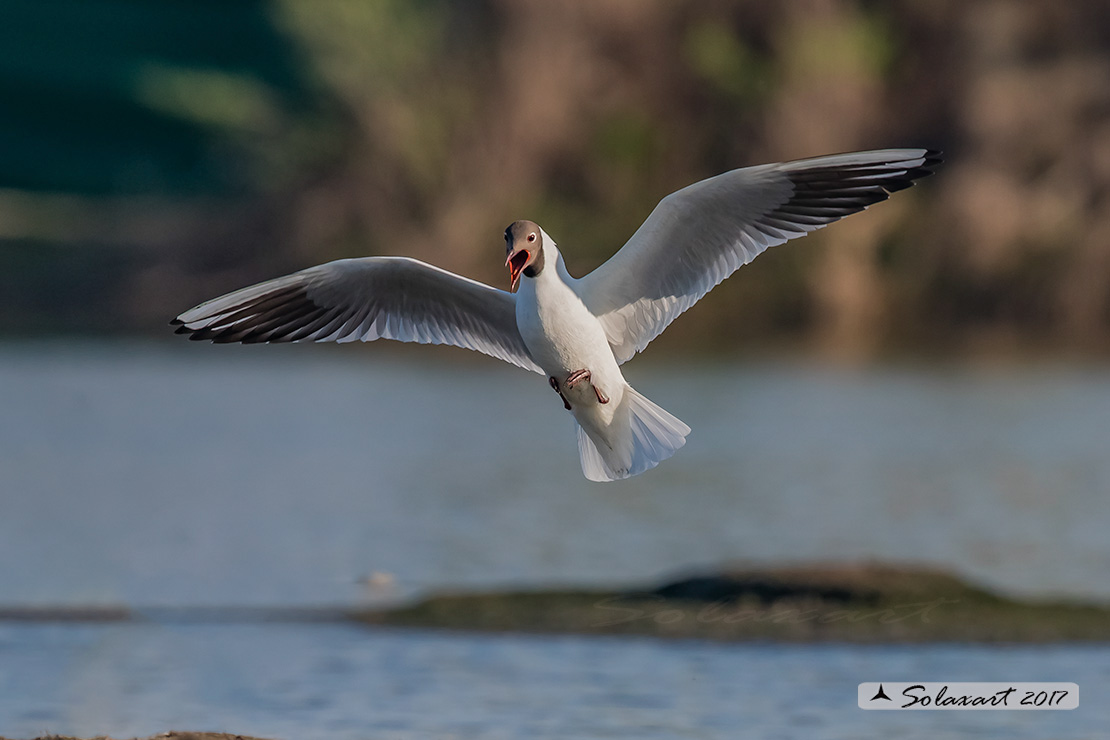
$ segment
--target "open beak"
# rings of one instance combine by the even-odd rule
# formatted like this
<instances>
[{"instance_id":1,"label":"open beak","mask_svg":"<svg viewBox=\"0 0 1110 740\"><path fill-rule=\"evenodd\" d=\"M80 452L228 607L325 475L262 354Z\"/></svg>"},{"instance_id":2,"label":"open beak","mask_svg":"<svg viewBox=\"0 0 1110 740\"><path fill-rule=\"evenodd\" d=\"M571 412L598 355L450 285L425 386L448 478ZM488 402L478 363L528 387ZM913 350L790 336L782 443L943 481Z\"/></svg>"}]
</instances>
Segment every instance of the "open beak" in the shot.
<instances>
[{"instance_id":1,"label":"open beak","mask_svg":"<svg viewBox=\"0 0 1110 740\"><path fill-rule=\"evenodd\" d=\"M521 273L530 259L530 255L527 250L521 249L509 254L506 260L506 264L509 268L510 274L510 292L515 292L518 286Z\"/></svg>"}]
</instances>

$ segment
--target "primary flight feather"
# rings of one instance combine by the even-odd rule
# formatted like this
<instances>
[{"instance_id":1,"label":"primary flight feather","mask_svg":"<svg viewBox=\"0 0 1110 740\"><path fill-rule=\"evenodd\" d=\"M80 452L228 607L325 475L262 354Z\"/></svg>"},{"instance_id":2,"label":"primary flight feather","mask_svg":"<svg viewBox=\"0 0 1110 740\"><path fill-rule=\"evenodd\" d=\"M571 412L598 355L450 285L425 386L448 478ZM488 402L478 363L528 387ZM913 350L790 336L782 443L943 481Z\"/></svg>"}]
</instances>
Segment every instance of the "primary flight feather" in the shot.
<instances>
[{"instance_id":1,"label":"primary flight feather","mask_svg":"<svg viewBox=\"0 0 1110 740\"><path fill-rule=\"evenodd\" d=\"M684 445L691 428L634 390L624 379L619 366L643 349L677 317L728 276L768 248L806 234L882 200L931 172L941 162L937 152L925 149L891 149L835 155L738 169L696 183L666 196L624 246L604 264L579 280L569 275L554 241L533 221L516 221L505 230L509 293L407 257L379 257L339 260L229 293L184 312L173 321L179 333L216 342L372 341L380 338L470 348L543 375L576 420L582 471L592 481L610 481L634 476L657 465Z\"/></svg>"}]
</instances>

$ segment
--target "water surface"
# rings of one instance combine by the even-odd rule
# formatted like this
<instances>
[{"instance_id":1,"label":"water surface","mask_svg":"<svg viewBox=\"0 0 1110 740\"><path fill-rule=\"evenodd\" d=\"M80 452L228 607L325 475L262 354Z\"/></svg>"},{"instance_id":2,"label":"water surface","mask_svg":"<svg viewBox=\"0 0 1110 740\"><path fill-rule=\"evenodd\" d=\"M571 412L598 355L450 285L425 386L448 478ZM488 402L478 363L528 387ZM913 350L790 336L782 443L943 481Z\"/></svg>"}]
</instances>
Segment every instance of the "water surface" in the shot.
<instances>
[{"instance_id":1,"label":"water surface","mask_svg":"<svg viewBox=\"0 0 1110 740\"><path fill-rule=\"evenodd\" d=\"M411 347L392 354L347 347L41 343L0 346L0 507L0 604L111 603L159 605L355 603L367 595L357 579L376 571L392 574L399 594L427 588L499 584L628 583L731 560L762 561L869 558L938 564L993 587L1025 594L1110 598L1110 370L1094 367L887 367L847 369L808 363L629 363L628 376L641 391L694 427L686 448L654 471L619 484L593 484L581 477L571 420L541 378L463 351Z\"/></svg>"},{"instance_id":2,"label":"water surface","mask_svg":"<svg viewBox=\"0 0 1110 740\"><path fill-rule=\"evenodd\" d=\"M1097 740L1110 725L1110 647L992 647L958 646L898 647L744 645L590 637L498 636L367 630L345 625L0 626L0 734L25 738L44 731L122 737L145 736L171 728L220 730L266 737L331 740L413 740L459 738L478 740L554 740L606 738L732 740L739 738L827 740L997 738L1008 740ZM856 708L857 683L874 680L1015 680L1074 681L1080 685L1080 707L1071 711L1015 712L876 712Z\"/></svg>"},{"instance_id":3,"label":"water surface","mask_svg":"<svg viewBox=\"0 0 1110 740\"><path fill-rule=\"evenodd\" d=\"M613 486L588 483L579 471L571 422L541 378L455 351L373 352L352 348L44 343L0 346L0 606L98 603L150 607L353 604L428 590L496 585L625 584L730 561L883 559L937 564L993 587L1030 595L1110 599L1110 457L1107 453L1110 375L1105 369L1056 366L1025 368L887 367L848 369L801 363L633 363L626 367L636 387L694 427L687 446L657 470ZM289 738L812 738L1023 738L1095 739L1109 726L1110 647L1047 647L735 645L589 637L453 634L368 629L345 624L198 624L163 620L105 625L0 623L0 735L22 737L50 733L131 737L180 727ZM880 713L855 708L856 684L871 680L1075 681L1081 688L1080 709L1072 712ZM376 571L395 586L371 591L358 580Z\"/></svg>"}]
</instances>

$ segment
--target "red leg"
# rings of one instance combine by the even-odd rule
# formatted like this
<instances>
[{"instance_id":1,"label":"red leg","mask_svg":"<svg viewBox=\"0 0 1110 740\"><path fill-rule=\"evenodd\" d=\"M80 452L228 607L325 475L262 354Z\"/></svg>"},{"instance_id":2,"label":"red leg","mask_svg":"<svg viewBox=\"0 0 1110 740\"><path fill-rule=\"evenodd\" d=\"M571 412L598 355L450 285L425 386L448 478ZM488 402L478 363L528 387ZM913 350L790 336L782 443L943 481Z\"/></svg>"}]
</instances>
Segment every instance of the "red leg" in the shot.
<instances>
[{"instance_id":1,"label":"red leg","mask_svg":"<svg viewBox=\"0 0 1110 740\"><path fill-rule=\"evenodd\" d=\"M590 381L591 377L590 371L586 369L583 369L572 372L568 377L565 382L566 387L571 388L583 381Z\"/></svg>"}]
</instances>

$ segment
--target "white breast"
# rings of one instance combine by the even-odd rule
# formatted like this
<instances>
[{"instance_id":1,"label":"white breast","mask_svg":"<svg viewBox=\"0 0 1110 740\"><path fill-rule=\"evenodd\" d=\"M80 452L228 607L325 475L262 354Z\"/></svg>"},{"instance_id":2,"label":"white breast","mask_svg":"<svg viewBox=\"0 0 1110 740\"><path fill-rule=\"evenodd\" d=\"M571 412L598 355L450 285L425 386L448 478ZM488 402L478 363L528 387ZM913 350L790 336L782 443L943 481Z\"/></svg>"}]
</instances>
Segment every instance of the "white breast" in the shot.
<instances>
[{"instance_id":1,"label":"white breast","mask_svg":"<svg viewBox=\"0 0 1110 740\"><path fill-rule=\"evenodd\" d=\"M568 283L571 279L567 273L561 257L555 249L546 248L547 267L535 278L522 278L517 300L516 314L519 331L534 360L550 375L561 380L574 370L589 369L597 383L615 386L624 382L601 323L586 307Z\"/></svg>"}]
</instances>

